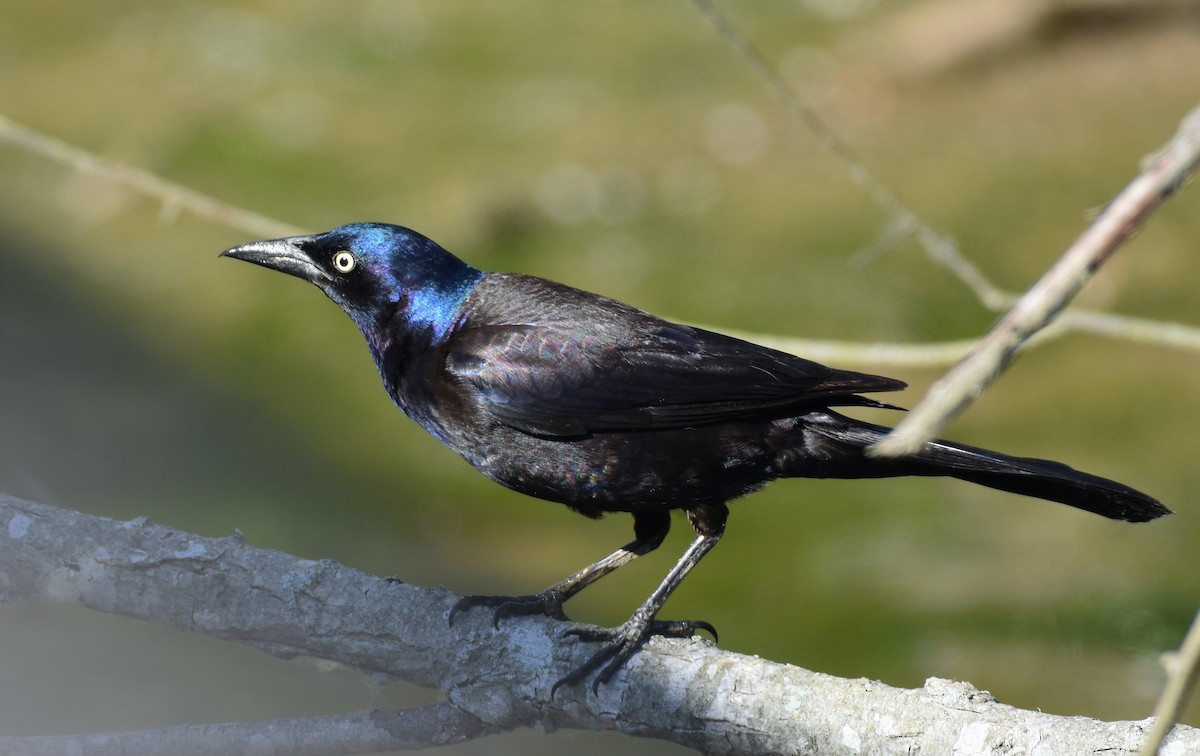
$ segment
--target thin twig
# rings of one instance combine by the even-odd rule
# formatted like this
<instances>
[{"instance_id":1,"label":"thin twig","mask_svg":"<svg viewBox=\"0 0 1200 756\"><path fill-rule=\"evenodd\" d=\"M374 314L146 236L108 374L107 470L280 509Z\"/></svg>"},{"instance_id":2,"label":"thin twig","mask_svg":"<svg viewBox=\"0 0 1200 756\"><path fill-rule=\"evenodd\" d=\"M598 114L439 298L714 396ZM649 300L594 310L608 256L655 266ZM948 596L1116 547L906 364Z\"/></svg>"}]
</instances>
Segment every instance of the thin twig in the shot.
<instances>
[{"instance_id":1,"label":"thin twig","mask_svg":"<svg viewBox=\"0 0 1200 756\"><path fill-rule=\"evenodd\" d=\"M1165 655L1163 660L1168 678L1154 712L1155 722L1138 756L1155 756L1163 742L1177 722L1196 684L1198 667L1200 663L1200 613L1198 613L1177 653Z\"/></svg>"},{"instance_id":2,"label":"thin twig","mask_svg":"<svg viewBox=\"0 0 1200 756\"><path fill-rule=\"evenodd\" d=\"M1200 106L1184 117L1176 133L1166 146L1145 162L1142 172L1118 195L1053 266L981 340L971 353L930 388L926 396L886 438L867 451L875 456L900 456L915 453L934 437L945 424L979 395L1005 368L1018 348L1033 334L1053 320L1118 248L1177 190L1200 162Z\"/></svg>"},{"instance_id":3,"label":"thin twig","mask_svg":"<svg viewBox=\"0 0 1200 756\"><path fill-rule=\"evenodd\" d=\"M964 357L976 343L975 339L929 343L899 344L884 342L873 343L801 339L744 332L709 326L700 326L819 362L840 365L885 365L915 367L950 365ZM1066 327L1045 330L1035 342L1039 344L1067 333ZM1200 329L1193 334L1198 341L1196 349L1200 349Z\"/></svg>"},{"instance_id":4,"label":"thin twig","mask_svg":"<svg viewBox=\"0 0 1200 756\"><path fill-rule=\"evenodd\" d=\"M296 235L305 232L297 227L248 210L162 178L150 172L104 159L90 152L18 124L0 115L0 141L7 141L33 153L68 166L81 173L95 175L161 201L163 216L170 218L180 209L186 209L196 215L261 236L272 237Z\"/></svg>"},{"instance_id":5,"label":"thin twig","mask_svg":"<svg viewBox=\"0 0 1200 756\"><path fill-rule=\"evenodd\" d=\"M708 0L691 0L695 6L739 57L762 79L781 102L817 140L821 147L845 165L849 175L889 217L885 231L880 240L858 254L855 258L861 262L895 245L908 236L914 236L930 259L948 270L973 291L983 304L990 309L999 309L1007 305L1011 297L991 284L978 268L961 254L955 240L926 222L877 176L821 117L814 109L807 105L750 40Z\"/></svg>"},{"instance_id":6,"label":"thin twig","mask_svg":"<svg viewBox=\"0 0 1200 756\"><path fill-rule=\"evenodd\" d=\"M1135 342L1200 352L1200 328L1179 324L1075 308L1070 308L1062 313L1057 320L1041 333L1060 326L1065 330L1087 332Z\"/></svg>"},{"instance_id":7,"label":"thin twig","mask_svg":"<svg viewBox=\"0 0 1200 756\"><path fill-rule=\"evenodd\" d=\"M916 235L931 256L936 254L935 250L945 244L953 246L953 242L943 238L942 234L927 224L914 212L884 183L871 170L824 120L817 112L802 100L751 41L708 0L692 0L693 4L741 59L765 82L779 100L815 137L824 149L845 165L850 176L891 219L890 228ZM893 242L900 237L898 233L888 237Z\"/></svg>"}]
</instances>

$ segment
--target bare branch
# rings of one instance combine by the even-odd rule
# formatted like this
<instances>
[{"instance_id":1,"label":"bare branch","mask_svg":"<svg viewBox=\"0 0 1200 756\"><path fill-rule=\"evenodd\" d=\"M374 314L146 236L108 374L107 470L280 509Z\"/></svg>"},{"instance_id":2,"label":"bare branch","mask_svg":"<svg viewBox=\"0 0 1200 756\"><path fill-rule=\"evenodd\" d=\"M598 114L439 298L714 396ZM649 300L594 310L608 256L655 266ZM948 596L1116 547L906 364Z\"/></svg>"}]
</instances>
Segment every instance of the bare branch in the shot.
<instances>
[{"instance_id":1,"label":"bare branch","mask_svg":"<svg viewBox=\"0 0 1200 756\"><path fill-rule=\"evenodd\" d=\"M814 109L808 106L784 80L766 58L738 28L708 0L692 0L693 4L732 49L767 85L780 101L818 141L821 146L845 166L849 175L891 219L890 226L895 233L888 234L888 239L894 243L904 235L914 233L932 256L940 246L954 243L927 224L900 199L886 184L881 181Z\"/></svg>"},{"instance_id":2,"label":"bare branch","mask_svg":"<svg viewBox=\"0 0 1200 756\"><path fill-rule=\"evenodd\" d=\"M1165 654L1163 660L1168 676L1167 682L1156 706L1154 716L1155 722L1140 752L1140 756L1152 756L1157 753L1182 713L1195 686L1200 665L1200 613L1198 613L1191 626L1178 653Z\"/></svg>"},{"instance_id":3,"label":"bare branch","mask_svg":"<svg viewBox=\"0 0 1200 756\"><path fill-rule=\"evenodd\" d=\"M1148 722L1106 722L1014 709L963 683L932 679L921 689L904 690L865 680L847 680L720 650L703 640L653 639L597 697L585 685L548 695L553 682L588 657L588 645L561 633L572 625L542 617L513 618L494 631L489 611L471 611L450 628L446 613L458 597L443 589L418 587L374 577L328 561L315 562L249 546L238 536L208 539L139 520L120 522L0 496L0 590L8 597L40 597L149 620L246 644L281 657L304 655L340 662L382 680L400 678L443 691L447 705L398 715L365 713L353 716L362 744L429 739L465 738L519 727L597 729L669 740L710 753L761 754L950 752L960 743L975 750L1037 748L1056 753L1095 751L1134 753ZM221 733L333 727L339 719L231 724L207 732L225 749ZM1200 730L1180 726L1168 739L1183 751L1200 749ZM179 728L153 733L162 738L197 736L202 730ZM385 733L375 731L388 718L415 730ZM152 734L127 734L140 753Z\"/></svg>"},{"instance_id":4,"label":"bare branch","mask_svg":"<svg viewBox=\"0 0 1200 756\"><path fill-rule=\"evenodd\" d=\"M106 160L92 153L22 126L0 115L0 141L7 141L35 154L65 165L81 173L97 176L163 202L164 216L170 217L179 209L185 209L199 216L258 235L279 237L305 233L297 227L242 208L136 168Z\"/></svg>"},{"instance_id":5,"label":"bare branch","mask_svg":"<svg viewBox=\"0 0 1200 756\"><path fill-rule=\"evenodd\" d=\"M1145 163L1142 172L1117 196L1055 264L980 341L970 354L930 388L925 398L901 422L891 434L867 451L878 456L900 456L916 452L937 434L945 424L984 390L1008 364L1018 348L1034 333L1046 326L1066 305L1129 236L1180 187L1200 162L1200 106L1185 116L1172 140Z\"/></svg>"},{"instance_id":6,"label":"bare branch","mask_svg":"<svg viewBox=\"0 0 1200 756\"><path fill-rule=\"evenodd\" d=\"M1027 347L1040 336L1060 329L1092 333L1144 344L1154 344L1184 350L1200 352L1200 328L1179 324L1075 308L1071 308L1060 314L1059 318L1033 337L1023 348Z\"/></svg>"}]
</instances>

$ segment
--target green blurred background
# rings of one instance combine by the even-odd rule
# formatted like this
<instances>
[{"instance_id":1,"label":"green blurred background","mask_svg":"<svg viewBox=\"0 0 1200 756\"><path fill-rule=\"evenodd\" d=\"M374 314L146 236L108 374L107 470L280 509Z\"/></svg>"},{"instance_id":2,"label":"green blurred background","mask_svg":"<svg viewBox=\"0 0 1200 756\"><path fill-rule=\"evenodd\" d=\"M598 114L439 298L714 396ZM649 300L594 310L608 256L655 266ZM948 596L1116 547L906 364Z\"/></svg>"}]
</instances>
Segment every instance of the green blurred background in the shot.
<instances>
[{"instance_id":1,"label":"green blurred background","mask_svg":"<svg viewBox=\"0 0 1200 756\"><path fill-rule=\"evenodd\" d=\"M6 3L0 18L0 115L100 154L310 230L370 219L413 226L480 267L553 277L676 318L787 336L909 343L971 338L996 318L911 242L865 257L889 221L687 2L452 3L428 1L88 2ZM140 517L211 536L240 529L251 543L467 593L536 591L629 539L628 517L593 522L491 485L391 407L353 324L311 286L215 256L255 235L207 220L0 143L0 491L115 518ZM1145 718L1163 681L1156 655L1177 645L1200 599L1197 550L1197 354L1074 335L1031 351L946 435L1014 453L1051 457L1149 491L1179 512L1167 521L1135 527L953 481L783 482L734 505L727 538L671 600L665 615L712 620L726 648L831 673L917 687L930 675L966 680L1017 706L1106 718ZM998 286L1026 288L1169 135L1200 92L1196 19L1171 2L1145 3L1143 11L1052 13L1008 26L981 12L967 34L929 4L807 1L728 9L795 88L918 214L955 239ZM352 710L430 700L429 692L374 687L352 674L84 610L21 601L0 607L0 732L11 735L114 730ZM1200 197L1193 188L1171 202L1096 280L1082 299L1088 307L1187 324L1200 323ZM572 601L573 618L618 624L661 578L689 538L682 519L663 548ZM603 733L516 734L440 753L670 751ZM940 370L865 363L845 366L899 376L914 387L895 400L911 406ZM1037 4L975 3L1020 14Z\"/></svg>"}]
</instances>

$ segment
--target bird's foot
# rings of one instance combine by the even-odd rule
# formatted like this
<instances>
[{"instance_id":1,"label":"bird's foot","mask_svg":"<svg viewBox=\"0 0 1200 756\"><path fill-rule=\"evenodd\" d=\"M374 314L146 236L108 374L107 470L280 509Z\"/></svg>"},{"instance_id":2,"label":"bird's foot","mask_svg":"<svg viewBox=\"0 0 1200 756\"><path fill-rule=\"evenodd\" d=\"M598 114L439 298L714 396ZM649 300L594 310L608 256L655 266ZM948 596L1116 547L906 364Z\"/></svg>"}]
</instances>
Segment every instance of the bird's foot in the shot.
<instances>
[{"instance_id":1,"label":"bird's foot","mask_svg":"<svg viewBox=\"0 0 1200 756\"><path fill-rule=\"evenodd\" d=\"M605 642L604 646L577 669L558 680L551 689L551 698L559 687L575 685L583 680L594 671L599 670L592 684L593 694L598 694L599 685L608 683L650 637L655 635L678 638L692 637L700 630L705 630L717 641L717 633L712 624L702 620L669 621L646 618L639 613L635 614L618 628L576 628L566 631L565 635L573 635L586 642Z\"/></svg>"},{"instance_id":2,"label":"bird's foot","mask_svg":"<svg viewBox=\"0 0 1200 756\"><path fill-rule=\"evenodd\" d=\"M448 620L452 626L458 613L479 606L494 608L493 627L498 628L500 620L513 616L540 614L562 620L568 620L562 607L566 599L558 592L549 589L537 594L514 596L502 596L472 595L461 598L450 610Z\"/></svg>"}]
</instances>

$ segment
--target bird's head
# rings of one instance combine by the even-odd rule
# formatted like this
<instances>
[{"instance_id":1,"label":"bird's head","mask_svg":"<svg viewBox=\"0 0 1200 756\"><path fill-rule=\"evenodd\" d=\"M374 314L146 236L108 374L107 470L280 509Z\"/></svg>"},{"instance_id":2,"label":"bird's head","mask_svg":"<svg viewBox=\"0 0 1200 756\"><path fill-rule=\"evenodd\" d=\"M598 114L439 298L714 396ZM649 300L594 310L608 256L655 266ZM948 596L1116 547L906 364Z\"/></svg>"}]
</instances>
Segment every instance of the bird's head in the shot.
<instances>
[{"instance_id":1,"label":"bird's head","mask_svg":"<svg viewBox=\"0 0 1200 756\"><path fill-rule=\"evenodd\" d=\"M452 326L462 301L483 274L460 260L423 235L403 227L379 223L357 223L339 227L318 235L293 237L248 243L225 251L220 255L239 259L296 276L316 285L353 318L370 341L379 335L378 330L400 310L411 327L431 329L434 338L439 338Z\"/></svg>"}]
</instances>

